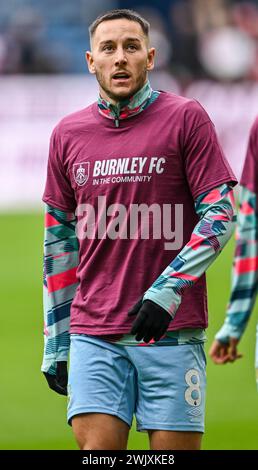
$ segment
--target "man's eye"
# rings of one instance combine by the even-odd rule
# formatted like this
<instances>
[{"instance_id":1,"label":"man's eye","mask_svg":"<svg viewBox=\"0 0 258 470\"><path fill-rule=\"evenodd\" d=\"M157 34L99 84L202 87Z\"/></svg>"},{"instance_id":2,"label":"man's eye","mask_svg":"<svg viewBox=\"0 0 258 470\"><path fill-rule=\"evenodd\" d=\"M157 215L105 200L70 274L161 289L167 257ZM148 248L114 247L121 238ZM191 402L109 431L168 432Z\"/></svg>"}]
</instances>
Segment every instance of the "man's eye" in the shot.
<instances>
[{"instance_id":1,"label":"man's eye","mask_svg":"<svg viewBox=\"0 0 258 470\"><path fill-rule=\"evenodd\" d=\"M103 50L108 52L113 50L113 46L109 45L106 46L105 47L104 45Z\"/></svg>"},{"instance_id":2,"label":"man's eye","mask_svg":"<svg viewBox=\"0 0 258 470\"><path fill-rule=\"evenodd\" d=\"M136 50L137 48L134 44L130 44L126 47L130 50Z\"/></svg>"}]
</instances>

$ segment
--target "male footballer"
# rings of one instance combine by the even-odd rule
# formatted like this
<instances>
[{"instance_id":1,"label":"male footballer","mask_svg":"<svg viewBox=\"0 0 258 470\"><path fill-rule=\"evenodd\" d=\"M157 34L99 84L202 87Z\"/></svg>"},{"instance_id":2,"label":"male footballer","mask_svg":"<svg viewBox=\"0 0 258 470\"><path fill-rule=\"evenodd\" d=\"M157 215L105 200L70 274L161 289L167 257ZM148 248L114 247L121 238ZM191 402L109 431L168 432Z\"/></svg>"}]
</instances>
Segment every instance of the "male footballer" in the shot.
<instances>
[{"instance_id":1,"label":"male footballer","mask_svg":"<svg viewBox=\"0 0 258 470\"><path fill-rule=\"evenodd\" d=\"M249 142L240 184L239 203L239 214L237 228L236 245L233 263L233 271L231 293L224 323L216 336L209 353L215 364L224 364L228 362L233 362L243 356L238 351L238 344L245 330L256 300L258 285L258 119L257 117L250 131ZM258 324L257 326L256 358L255 361L257 385L258 385Z\"/></svg>"},{"instance_id":2,"label":"male footballer","mask_svg":"<svg viewBox=\"0 0 258 470\"><path fill-rule=\"evenodd\" d=\"M151 449L200 449L204 428L206 365L204 346L207 323L207 303L205 271L221 251L233 232L235 215L233 189L236 179L222 153L210 118L198 102L170 93L152 90L147 74L154 68L155 49L149 45L149 23L133 10L111 10L96 19L90 27L91 50L86 53L89 72L95 75L99 85L99 100L86 108L63 118L55 128L51 137L46 184L43 199L46 205L44 298L45 344L42 368L51 389L68 397L68 422L72 427L80 449L94 450L101 449L115 450L127 448L128 434L135 414L137 430L147 432ZM69 375L66 369L69 353Z\"/></svg>"}]
</instances>

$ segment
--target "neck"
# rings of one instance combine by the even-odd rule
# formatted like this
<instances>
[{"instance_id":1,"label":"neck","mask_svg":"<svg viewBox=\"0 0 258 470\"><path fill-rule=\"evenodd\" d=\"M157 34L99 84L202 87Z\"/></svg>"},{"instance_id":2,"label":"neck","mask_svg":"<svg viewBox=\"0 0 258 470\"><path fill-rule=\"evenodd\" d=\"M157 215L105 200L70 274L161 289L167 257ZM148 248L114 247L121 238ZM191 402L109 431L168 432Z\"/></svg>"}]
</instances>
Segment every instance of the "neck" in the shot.
<instances>
[{"instance_id":1,"label":"neck","mask_svg":"<svg viewBox=\"0 0 258 470\"><path fill-rule=\"evenodd\" d=\"M114 97L111 98L104 90L100 89L99 94L100 98L110 105L114 106L115 107L120 107L120 108L125 106L129 103L134 100L135 96L137 99L137 96L142 94L146 88L150 89L150 84L149 80L145 80L147 81L143 84L143 86L130 96L125 97L120 99L119 98L115 99Z\"/></svg>"},{"instance_id":2,"label":"neck","mask_svg":"<svg viewBox=\"0 0 258 470\"><path fill-rule=\"evenodd\" d=\"M151 87L149 81L147 81L140 90L137 91L134 95L119 102L115 103L102 98L100 95L98 101L99 112L109 118L117 120L126 118L131 116L137 114L147 107L151 102L153 102L155 97L158 96L158 92L154 92Z\"/></svg>"}]
</instances>

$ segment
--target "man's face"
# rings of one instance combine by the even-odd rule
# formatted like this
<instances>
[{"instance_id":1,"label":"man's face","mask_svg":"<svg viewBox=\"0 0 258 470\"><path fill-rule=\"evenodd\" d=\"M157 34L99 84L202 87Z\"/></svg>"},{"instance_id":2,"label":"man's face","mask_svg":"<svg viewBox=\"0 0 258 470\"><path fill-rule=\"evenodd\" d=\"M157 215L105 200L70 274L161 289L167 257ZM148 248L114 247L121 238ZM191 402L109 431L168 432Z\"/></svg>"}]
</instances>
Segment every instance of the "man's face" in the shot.
<instances>
[{"instance_id":1,"label":"man's face","mask_svg":"<svg viewBox=\"0 0 258 470\"><path fill-rule=\"evenodd\" d=\"M114 104L131 96L137 92L147 82L147 72L154 68L154 60L155 48L148 49L148 40L138 22L125 19L107 20L99 24L92 38L92 51L86 53L86 58L90 73L95 74L99 84L101 97L108 100Z\"/></svg>"}]
</instances>

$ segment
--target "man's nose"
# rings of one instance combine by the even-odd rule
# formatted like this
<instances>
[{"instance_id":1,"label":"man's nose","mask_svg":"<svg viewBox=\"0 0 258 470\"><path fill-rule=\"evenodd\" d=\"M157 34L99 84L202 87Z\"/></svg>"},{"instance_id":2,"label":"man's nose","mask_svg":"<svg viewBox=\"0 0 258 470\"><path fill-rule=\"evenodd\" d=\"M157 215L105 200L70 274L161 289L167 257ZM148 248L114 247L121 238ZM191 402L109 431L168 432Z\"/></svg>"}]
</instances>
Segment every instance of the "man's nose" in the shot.
<instances>
[{"instance_id":1,"label":"man's nose","mask_svg":"<svg viewBox=\"0 0 258 470\"><path fill-rule=\"evenodd\" d=\"M123 48L118 48L116 52L115 61L115 65L117 66L121 64L126 64L127 62L127 60L125 52Z\"/></svg>"}]
</instances>

